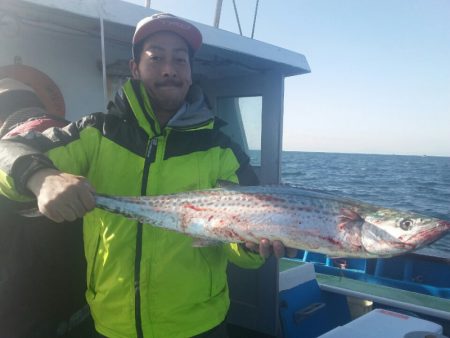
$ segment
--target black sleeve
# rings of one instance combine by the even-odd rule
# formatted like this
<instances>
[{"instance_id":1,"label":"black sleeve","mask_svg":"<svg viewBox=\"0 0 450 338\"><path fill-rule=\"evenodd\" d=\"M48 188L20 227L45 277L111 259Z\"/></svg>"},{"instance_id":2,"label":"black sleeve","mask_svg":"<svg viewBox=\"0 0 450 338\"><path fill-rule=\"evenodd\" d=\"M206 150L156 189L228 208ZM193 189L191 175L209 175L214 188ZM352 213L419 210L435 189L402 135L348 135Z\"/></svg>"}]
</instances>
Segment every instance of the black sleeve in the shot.
<instances>
[{"instance_id":1,"label":"black sleeve","mask_svg":"<svg viewBox=\"0 0 450 338\"><path fill-rule=\"evenodd\" d=\"M251 165L250 166L249 161L246 163L241 163L241 165L237 172L238 180L239 178L240 185L249 186L255 186L260 184L259 180Z\"/></svg>"},{"instance_id":2,"label":"black sleeve","mask_svg":"<svg viewBox=\"0 0 450 338\"><path fill-rule=\"evenodd\" d=\"M17 192L24 195L31 194L26 187L27 181L33 174L42 169L49 168L55 168L52 162L45 154L49 150L69 143L80 138L80 131L88 126L103 126L104 115L100 113L96 113L87 116L76 122L73 122L63 128L51 128L42 133L33 131L5 140L0 140L0 172L7 176L11 177L14 181Z\"/></svg>"},{"instance_id":3,"label":"black sleeve","mask_svg":"<svg viewBox=\"0 0 450 338\"><path fill-rule=\"evenodd\" d=\"M223 125L220 120L215 127L216 137L220 146L226 148L230 148L238 161L239 167L236 173L240 185L247 186L254 186L260 184L259 180L255 172L250 164L250 159L248 155L244 152L242 148L238 143L234 141L227 135L220 130Z\"/></svg>"},{"instance_id":4,"label":"black sleeve","mask_svg":"<svg viewBox=\"0 0 450 338\"><path fill-rule=\"evenodd\" d=\"M49 168L54 168L53 163L43 154L29 145L11 140L2 140L0 143L0 170L14 179L17 191L22 194L29 194L26 184L27 181L33 174L42 169Z\"/></svg>"}]
</instances>

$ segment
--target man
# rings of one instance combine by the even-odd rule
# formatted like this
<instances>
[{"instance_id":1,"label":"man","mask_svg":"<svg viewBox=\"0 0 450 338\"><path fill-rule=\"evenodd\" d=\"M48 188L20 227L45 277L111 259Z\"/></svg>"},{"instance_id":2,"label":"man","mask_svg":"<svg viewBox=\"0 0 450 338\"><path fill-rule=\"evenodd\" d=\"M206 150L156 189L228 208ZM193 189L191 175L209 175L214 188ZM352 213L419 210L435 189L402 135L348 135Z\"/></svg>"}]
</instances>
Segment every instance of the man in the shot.
<instances>
[{"instance_id":1,"label":"man","mask_svg":"<svg viewBox=\"0 0 450 338\"><path fill-rule=\"evenodd\" d=\"M102 336L113 338L152 337L226 337L223 323L229 306L226 267L228 260L244 268L258 268L272 250L279 257L286 251L280 242L270 243L264 240L258 245L250 243L245 246L225 244L213 247L194 248L191 238L96 209L93 192L115 195L156 195L214 187L220 179L242 184L258 184L257 179L249 164L249 160L242 150L220 131L220 122L216 121L206 104L201 89L192 85L191 70L192 57L201 46L202 36L194 25L168 14L157 14L138 22L133 39L133 59L129 62L133 79L126 82L109 108L109 114L92 114L63 129L35 137L32 141L24 139L2 145L0 155L0 189L11 198L24 199L26 195L36 196L39 208L46 216L58 222L84 217L85 252L88 262L88 286L87 297L97 330ZM35 149L23 145L31 141ZM257 249L262 256L253 253Z\"/></svg>"},{"instance_id":2,"label":"man","mask_svg":"<svg viewBox=\"0 0 450 338\"><path fill-rule=\"evenodd\" d=\"M17 203L0 195L0 337L11 338L20 338L93 337L93 327L86 304L84 295L85 287L85 272L86 266L83 253L82 228L82 221L67 222L63 226L46 218L27 218L19 215L20 209L26 207L21 203ZM13 79L5 78L0 80L0 137L5 139L18 134L35 131L42 131L52 126L64 126L68 122L60 118L47 114L43 105L31 87Z\"/></svg>"}]
</instances>

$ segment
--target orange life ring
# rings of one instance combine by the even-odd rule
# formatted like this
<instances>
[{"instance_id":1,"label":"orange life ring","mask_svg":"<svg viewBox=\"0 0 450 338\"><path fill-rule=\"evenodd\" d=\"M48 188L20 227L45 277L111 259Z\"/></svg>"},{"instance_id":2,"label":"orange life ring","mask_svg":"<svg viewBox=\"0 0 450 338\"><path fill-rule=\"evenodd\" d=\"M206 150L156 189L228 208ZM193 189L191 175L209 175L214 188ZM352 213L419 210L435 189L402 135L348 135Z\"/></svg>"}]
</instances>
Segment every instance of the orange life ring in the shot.
<instances>
[{"instance_id":1,"label":"orange life ring","mask_svg":"<svg viewBox=\"0 0 450 338\"><path fill-rule=\"evenodd\" d=\"M63 96L59 88L51 78L44 73L30 66L18 64L16 65L9 65L0 67L0 79L3 78L8 77L24 83L32 88L41 100L48 112L55 115L63 117L65 116L65 104Z\"/></svg>"}]
</instances>

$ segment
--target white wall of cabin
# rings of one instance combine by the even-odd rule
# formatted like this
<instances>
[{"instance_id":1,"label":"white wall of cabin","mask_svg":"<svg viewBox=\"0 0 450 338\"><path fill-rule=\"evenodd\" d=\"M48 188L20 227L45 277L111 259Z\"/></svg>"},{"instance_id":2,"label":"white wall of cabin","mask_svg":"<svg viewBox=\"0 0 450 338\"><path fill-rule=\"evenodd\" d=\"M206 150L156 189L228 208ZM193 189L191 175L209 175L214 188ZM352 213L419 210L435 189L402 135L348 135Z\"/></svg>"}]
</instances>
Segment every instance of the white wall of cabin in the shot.
<instances>
[{"instance_id":1,"label":"white wall of cabin","mask_svg":"<svg viewBox=\"0 0 450 338\"><path fill-rule=\"evenodd\" d=\"M83 33L70 30L66 32L57 32L55 27L48 26L48 29L21 24L18 31L13 34L0 34L0 67L14 64L15 57L20 57L23 64L36 68L50 77L59 88L65 100L66 116L67 120L75 120L91 112L104 111L106 107L103 92L102 72L97 68L97 63L101 58L101 43L98 37L89 36ZM107 62L119 59L129 59L131 53L126 46L119 46L106 43Z\"/></svg>"}]
</instances>

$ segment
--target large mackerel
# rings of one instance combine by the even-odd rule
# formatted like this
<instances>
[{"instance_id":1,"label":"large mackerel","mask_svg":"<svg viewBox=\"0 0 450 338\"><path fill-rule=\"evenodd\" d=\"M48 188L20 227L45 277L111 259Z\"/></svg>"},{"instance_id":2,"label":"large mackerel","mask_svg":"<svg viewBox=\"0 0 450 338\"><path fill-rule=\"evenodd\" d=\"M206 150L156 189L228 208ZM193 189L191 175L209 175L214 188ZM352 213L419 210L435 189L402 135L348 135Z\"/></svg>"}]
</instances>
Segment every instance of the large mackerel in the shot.
<instances>
[{"instance_id":1,"label":"large mackerel","mask_svg":"<svg viewBox=\"0 0 450 338\"><path fill-rule=\"evenodd\" d=\"M187 192L168 195L137 197L128 197L96 196L97 207L152 225L184 233L196 238L226 242L253 242L258 243L260 239L279 240L289 247L323 253L333 257L388 257L419 249L440 238L450 230L450 222L414 213L385 208L346 198L339 197L326 193L301 189L296 187L280 185L282 186L267 186L220 188Z\"/></svg>"}]
</instances>

